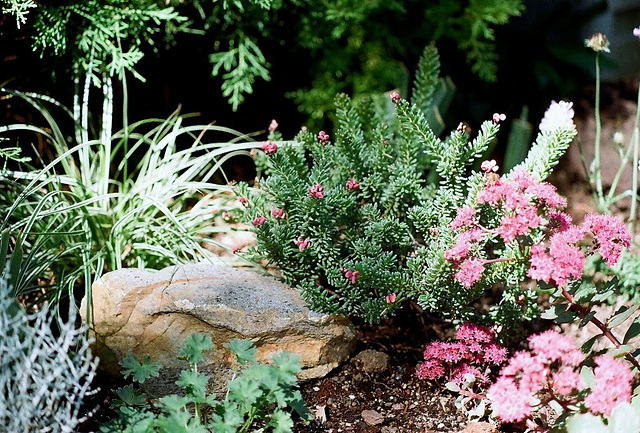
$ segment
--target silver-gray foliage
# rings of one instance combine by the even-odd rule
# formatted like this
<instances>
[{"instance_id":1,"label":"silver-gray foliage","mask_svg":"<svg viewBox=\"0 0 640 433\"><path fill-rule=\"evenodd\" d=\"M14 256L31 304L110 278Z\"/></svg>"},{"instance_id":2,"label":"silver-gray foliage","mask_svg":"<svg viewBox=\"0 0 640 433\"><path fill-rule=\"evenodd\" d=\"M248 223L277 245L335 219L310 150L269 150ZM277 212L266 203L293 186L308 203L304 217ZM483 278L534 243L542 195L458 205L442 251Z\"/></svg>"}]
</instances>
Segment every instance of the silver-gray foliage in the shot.
<instances>
[{"instance_id":1,"label":"silver-gray foliage","mask_svg":"<svg viewBox=\"0 0 640 433\"><path fill-rule=\"evenodd\" d=\"M90 387L98 362L91 354L85 328L75 328L72 314L68 322L60 322L60 335L55 337L51 331L51 324L55 317L47 308L30 314L9 295L10 290L5 278L0 278L0 426L0 430L12 432L70 432L87 417L81 413L83 398L92 393Z\"/></svg>"}]
</instances>

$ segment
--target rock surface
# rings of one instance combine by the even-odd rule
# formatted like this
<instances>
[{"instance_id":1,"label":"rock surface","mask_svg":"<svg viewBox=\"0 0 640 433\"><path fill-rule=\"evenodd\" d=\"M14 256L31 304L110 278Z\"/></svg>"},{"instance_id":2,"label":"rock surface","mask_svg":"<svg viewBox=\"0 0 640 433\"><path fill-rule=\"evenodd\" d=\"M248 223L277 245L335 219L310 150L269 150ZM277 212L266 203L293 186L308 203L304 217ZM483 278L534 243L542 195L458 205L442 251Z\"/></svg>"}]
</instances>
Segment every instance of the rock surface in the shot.
<instances>
[{"instance_id":1,"label":"rock surface","mask_svg":"<svg viewBox=\"0 0 640 433\"><path fill-rule=\"evenodd\" d=\"M234 338L249 339L257 346L257 361L268 362L275 353L282 351L294 353L300 356L303 369L299 376L302 380L324 376L347 358L355 347L356 337L354 327L348 319L316 313L309 310L297 291L272 277L228 266L199 264L170 267L154 273L139 269L124 269L106 274L93 285L92 296L94 332L96 339L96 351L101 361L101 368L113 374L119 374L120 368L118 361L131 351L139 360L144 353L163 365L160 377L148 380L147 385L153 393L164 394L177 391L175 384L181 370L187 367L186 362L176 359L185 339L194 332L210 334L215 347L206 354L206 360L199 365L199 370L209 374L212 380L211 391L219 393L233 373L234 356L223 346ZM81 310L86 323L86 297Z\"/></svg>"}]
</instances>

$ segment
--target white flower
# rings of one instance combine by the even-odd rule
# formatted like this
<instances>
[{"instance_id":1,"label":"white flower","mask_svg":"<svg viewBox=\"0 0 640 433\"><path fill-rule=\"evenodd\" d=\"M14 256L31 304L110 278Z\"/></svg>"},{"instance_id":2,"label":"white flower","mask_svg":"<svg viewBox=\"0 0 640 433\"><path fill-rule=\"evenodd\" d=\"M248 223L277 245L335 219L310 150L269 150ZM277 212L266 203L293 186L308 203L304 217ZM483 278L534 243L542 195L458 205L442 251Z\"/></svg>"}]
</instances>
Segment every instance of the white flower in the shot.
<instances>
[{"instance_id":1,"label":"white flower","mask_svg":"<svg viewBox=\"0 0 640 433\"><path fill-rule=\"evenodd\" d=\"M545 113L544 117L541 122L539 127L540 131L554 131L557 129L572 129L574 126L573 119L574 115L573 104L572 102L563 101L557 102L552 100L551 104Z\"/></svg>"}]
</instances>

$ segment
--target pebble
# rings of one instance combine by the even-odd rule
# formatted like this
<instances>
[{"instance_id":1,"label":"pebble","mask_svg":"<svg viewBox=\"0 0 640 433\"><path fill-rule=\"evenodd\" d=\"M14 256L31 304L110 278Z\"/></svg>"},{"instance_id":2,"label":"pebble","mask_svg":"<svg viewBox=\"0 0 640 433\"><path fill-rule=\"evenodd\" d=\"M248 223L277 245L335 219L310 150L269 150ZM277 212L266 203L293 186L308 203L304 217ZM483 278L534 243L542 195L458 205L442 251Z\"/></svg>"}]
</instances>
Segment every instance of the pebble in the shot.
<instances>
[{"instance_id":1,"label":"pebble","mask_svg":"<svg viewBox=\"0 0 640 433\"><path fill-rule=\"evenodd\" d=\"M361 416L365 422L367 424L371 426L377 425L382 423L383 421L384 423L384 416L382 415L378 412L374 410L366 410L362 411Z\"/></svg>"}]
</instances>

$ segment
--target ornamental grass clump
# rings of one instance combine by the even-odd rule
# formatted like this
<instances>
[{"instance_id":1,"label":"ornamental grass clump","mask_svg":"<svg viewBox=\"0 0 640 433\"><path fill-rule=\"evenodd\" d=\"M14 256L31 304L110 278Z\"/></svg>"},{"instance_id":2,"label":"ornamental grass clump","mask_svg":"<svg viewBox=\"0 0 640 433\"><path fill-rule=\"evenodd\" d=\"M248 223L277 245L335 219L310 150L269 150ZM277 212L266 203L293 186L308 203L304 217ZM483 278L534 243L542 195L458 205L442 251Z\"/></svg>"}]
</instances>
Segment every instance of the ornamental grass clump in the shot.
<instances>
[{"instance_id":1,"label":"ornamental grass clump","mask_svg":"<svg viewBox=\"0 0 640 433\"><path fill-rule=\"evenodd\" d=\"M482 234L484 244L475 251L460 252L455 260L447 259L446 253L459 243L463 219L473 221L473 214L456 217L458 208L491 207L490 197L482 198L481 193L499 182L515 182L525 176L533 183L543 181L576 135L569 103L561 103L559 113L551 110L526 160L500 181L493 167L483 171L476 171L506 116L497 113L481 125L473 139L464 123L440 139L429 122L436 107L436 91L439 81L439 58L435 47L426 48L420 61L410 101L394 91L388 99L353 102L346 94L336 97L337 125L332 133L301 131L293 143L273 146L282 137L273 129L255 160L265 176L253 188L241 183L238 194L257 237L256 259L266 258L268 265L279 269L287 282L299 289L312 308L321 312L361 316L372 323L392 314L408 299L416 300L421 307L455 320L467 320L479 315L486 323L497 322L513 329L521 320L536 316L537 292L520 286L528 271L524 263L510 259L523 254L515 245L513 237L532 237L521 226L536 219L541 225L547 210L561 207L564 202L546 185L540 191L519 192L527 198L504 215L492 210L493 234ZM474 310L474 301L496 285L503 293L487 315ZM502 235L495 231L502 216L506 218ZM523 221L517 214L523 207L531 221ZM475 238L476 231L463 236ZM478 279L481 267L487 268Z\"/></svg>"}]
</instances>

